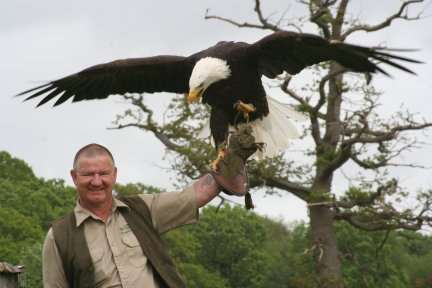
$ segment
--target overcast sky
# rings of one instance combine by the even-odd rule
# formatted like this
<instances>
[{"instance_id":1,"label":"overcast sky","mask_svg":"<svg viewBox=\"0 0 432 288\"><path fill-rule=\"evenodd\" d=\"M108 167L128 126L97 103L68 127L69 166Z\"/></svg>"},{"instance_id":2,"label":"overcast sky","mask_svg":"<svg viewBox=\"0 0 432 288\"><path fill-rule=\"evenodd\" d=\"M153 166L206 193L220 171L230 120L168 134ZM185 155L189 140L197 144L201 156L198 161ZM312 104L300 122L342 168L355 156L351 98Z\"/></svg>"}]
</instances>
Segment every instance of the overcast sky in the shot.
<instances>
[{"instance_id":1,"label":"overcast sky","mask_svg":"<svg viewBox=\"0 0 432 288\"><path fill-rule=\"evenodd\" d=\"M164 148L151 134L133 129L117 130L107 130L116 116L129 107L116 96L103 101L87 101L74 104L66 103L54 109L49 104L35 110L36 101L23 103L12 95L37 85L78 71L92 65L123 58L151 56L161 54L188 55L212 45L221 40L234 40L252 42L269 33L261 30L240 29L221 22L204 20L205 11L209 7L210 13L243 21L256 21L253 9L254 1L116 1L112 0L68 1L43 0L39 1L14 0L0 2L0 74L2 81L0 88L0 150L5 150L29 163L38 176L46 178L61 178L71 183L68 175L74 153L82 146L91 142L98 142L110 148L115 156L119 170L119 183L140 182L170 189L174 179L165 169L169 165L163 160ZM377 88L385 92L382 100L384 113L396 112L401 105L430 119L431 106L430 102L432 51L432 34L428 27L432 27L432 21L430 17L423 20L407 22L397 21L393 27L382 32L371 34L362 33L348 40L359 44L368 45L386 44L390 47L422 49L409 55L427 63L412 68L419 72L417 77L393 71L393 79L378 77L373 81ZM290 195L282 198L253 195L259 213L289 221L307 218L305 205ZM375 23L397 9L398 0L368 1L356 1L349 14ZM405 169L393 172L405 184L414 189L421 187L432 187L431 170L422 171ZM264 12L278 18L280 12L287 9L286 18L304 17L304 10L293 1L267 1L262 4ZM432 150L430 146L413 153L408 154L402 159L432 166ZM170 94L148 94L145 99L160 112L169 101ZM430 142L431 131L425 134L424 140ZM432 14L429 8L425 15Z\"/></svg>"}]
</instances>

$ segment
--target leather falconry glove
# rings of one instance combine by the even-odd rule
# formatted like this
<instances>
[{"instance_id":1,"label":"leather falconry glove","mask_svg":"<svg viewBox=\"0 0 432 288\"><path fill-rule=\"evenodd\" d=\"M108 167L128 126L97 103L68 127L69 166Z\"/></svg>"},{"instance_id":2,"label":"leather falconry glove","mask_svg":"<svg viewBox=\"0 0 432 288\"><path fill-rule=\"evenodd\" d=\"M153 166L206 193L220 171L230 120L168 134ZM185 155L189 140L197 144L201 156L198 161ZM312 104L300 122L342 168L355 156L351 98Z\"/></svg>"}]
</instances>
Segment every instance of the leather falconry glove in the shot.
<instances>
[{"instance_id":1,"label":"leather falconry glove","mask_svg":"<svg viewBox=\"0 0 432 288\"><path fill-rule=\"evenodd\" d=\"M228 136L226 143L221 144L218 150L222 150L223 155L222 159L218 162L217 167L214 167L210 172L218 184L222 189L222 191L230 195L245 196L245 205L247 209L254 208L249 191L247 171L245 165L247 159L259 149L262 149L263 145L255 142L255 138L252 134L252 129L249 125L244 125Z\"/></svg>"}]
</instances>

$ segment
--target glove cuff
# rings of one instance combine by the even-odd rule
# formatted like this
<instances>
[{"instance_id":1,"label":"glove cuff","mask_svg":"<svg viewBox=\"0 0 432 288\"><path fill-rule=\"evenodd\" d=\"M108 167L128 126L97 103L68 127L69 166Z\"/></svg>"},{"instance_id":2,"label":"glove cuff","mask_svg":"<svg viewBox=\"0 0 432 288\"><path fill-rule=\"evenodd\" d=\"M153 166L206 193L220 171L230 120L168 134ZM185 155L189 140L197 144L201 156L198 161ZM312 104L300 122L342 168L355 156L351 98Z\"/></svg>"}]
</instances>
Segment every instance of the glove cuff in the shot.
<instances>
[{"instance_id":1,"label":"glove cuff","mask_svg":"<svg viewBox=\"0 0 432 288\"><path fill-rule=\"evenodd\" d=\"M210 173L213 177L217 183L222 189L225 193L232 195L240 196L244 196L247 192L249 187L248 186L248 181L245 168L242 172L242 173L235 174L234 176L230 177L223 176L222 174L212 170Z\"/></svg>"}]
</instances>

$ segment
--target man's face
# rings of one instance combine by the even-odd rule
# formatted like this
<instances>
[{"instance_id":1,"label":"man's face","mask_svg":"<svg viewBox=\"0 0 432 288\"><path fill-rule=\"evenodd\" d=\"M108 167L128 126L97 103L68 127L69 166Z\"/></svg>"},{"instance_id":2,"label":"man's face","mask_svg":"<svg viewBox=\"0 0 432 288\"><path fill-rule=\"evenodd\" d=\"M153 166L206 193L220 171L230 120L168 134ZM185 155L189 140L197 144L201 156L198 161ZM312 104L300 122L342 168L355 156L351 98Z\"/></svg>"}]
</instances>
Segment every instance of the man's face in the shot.
<instances>
[{"instance_id":1,"label":"man's face","mask_svg":"<svg viewBox=\"0 0 432 288\"><path fill-rule=\"evenodd\" d=\"M95 208L110 204L112 200L112 190L116 181L117 171L108 155L103 154L90 157L82 156L78 159L77 168L71 171L71 175L72 177L80 198L80 204L86 208Z\"/></svg>"}]
</instances>

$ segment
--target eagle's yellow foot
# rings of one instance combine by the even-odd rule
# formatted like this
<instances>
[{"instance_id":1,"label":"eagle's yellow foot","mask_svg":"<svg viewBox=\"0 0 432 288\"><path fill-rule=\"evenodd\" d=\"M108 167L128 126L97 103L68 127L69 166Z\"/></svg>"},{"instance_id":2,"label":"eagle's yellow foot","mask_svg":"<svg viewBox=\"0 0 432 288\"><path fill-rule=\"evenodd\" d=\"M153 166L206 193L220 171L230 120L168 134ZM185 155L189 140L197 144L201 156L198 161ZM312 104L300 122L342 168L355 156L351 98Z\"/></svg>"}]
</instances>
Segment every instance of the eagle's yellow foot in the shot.
<instances>
[{"instance_id":1,"label":"eagle's yellow foot","mask_svg":"<svg viewBox=\"0 0 432 288\"><path fill-rule=\"evenodd\" d=\"M243 113L243 115L244 119L249 120L249 113L255 112L256 110L255 106L253 104L249 104L245 103L240 100L234 104L234 108L239 112Z\"/></svg>"},{"instance_id":2,"label":"eagle's yellow foot","mask_svg":"<svg viewBox=\"0 0 432 288\"><path fill-rule=\"evenodd\" d=\"M218 154L216 159L211 163L211 167L213 171L219 171L219 165L220 161L222 161L225 156L226 150L225 152L225 148L222 148L218 150Z\"/></svg>"}]
</instances>

